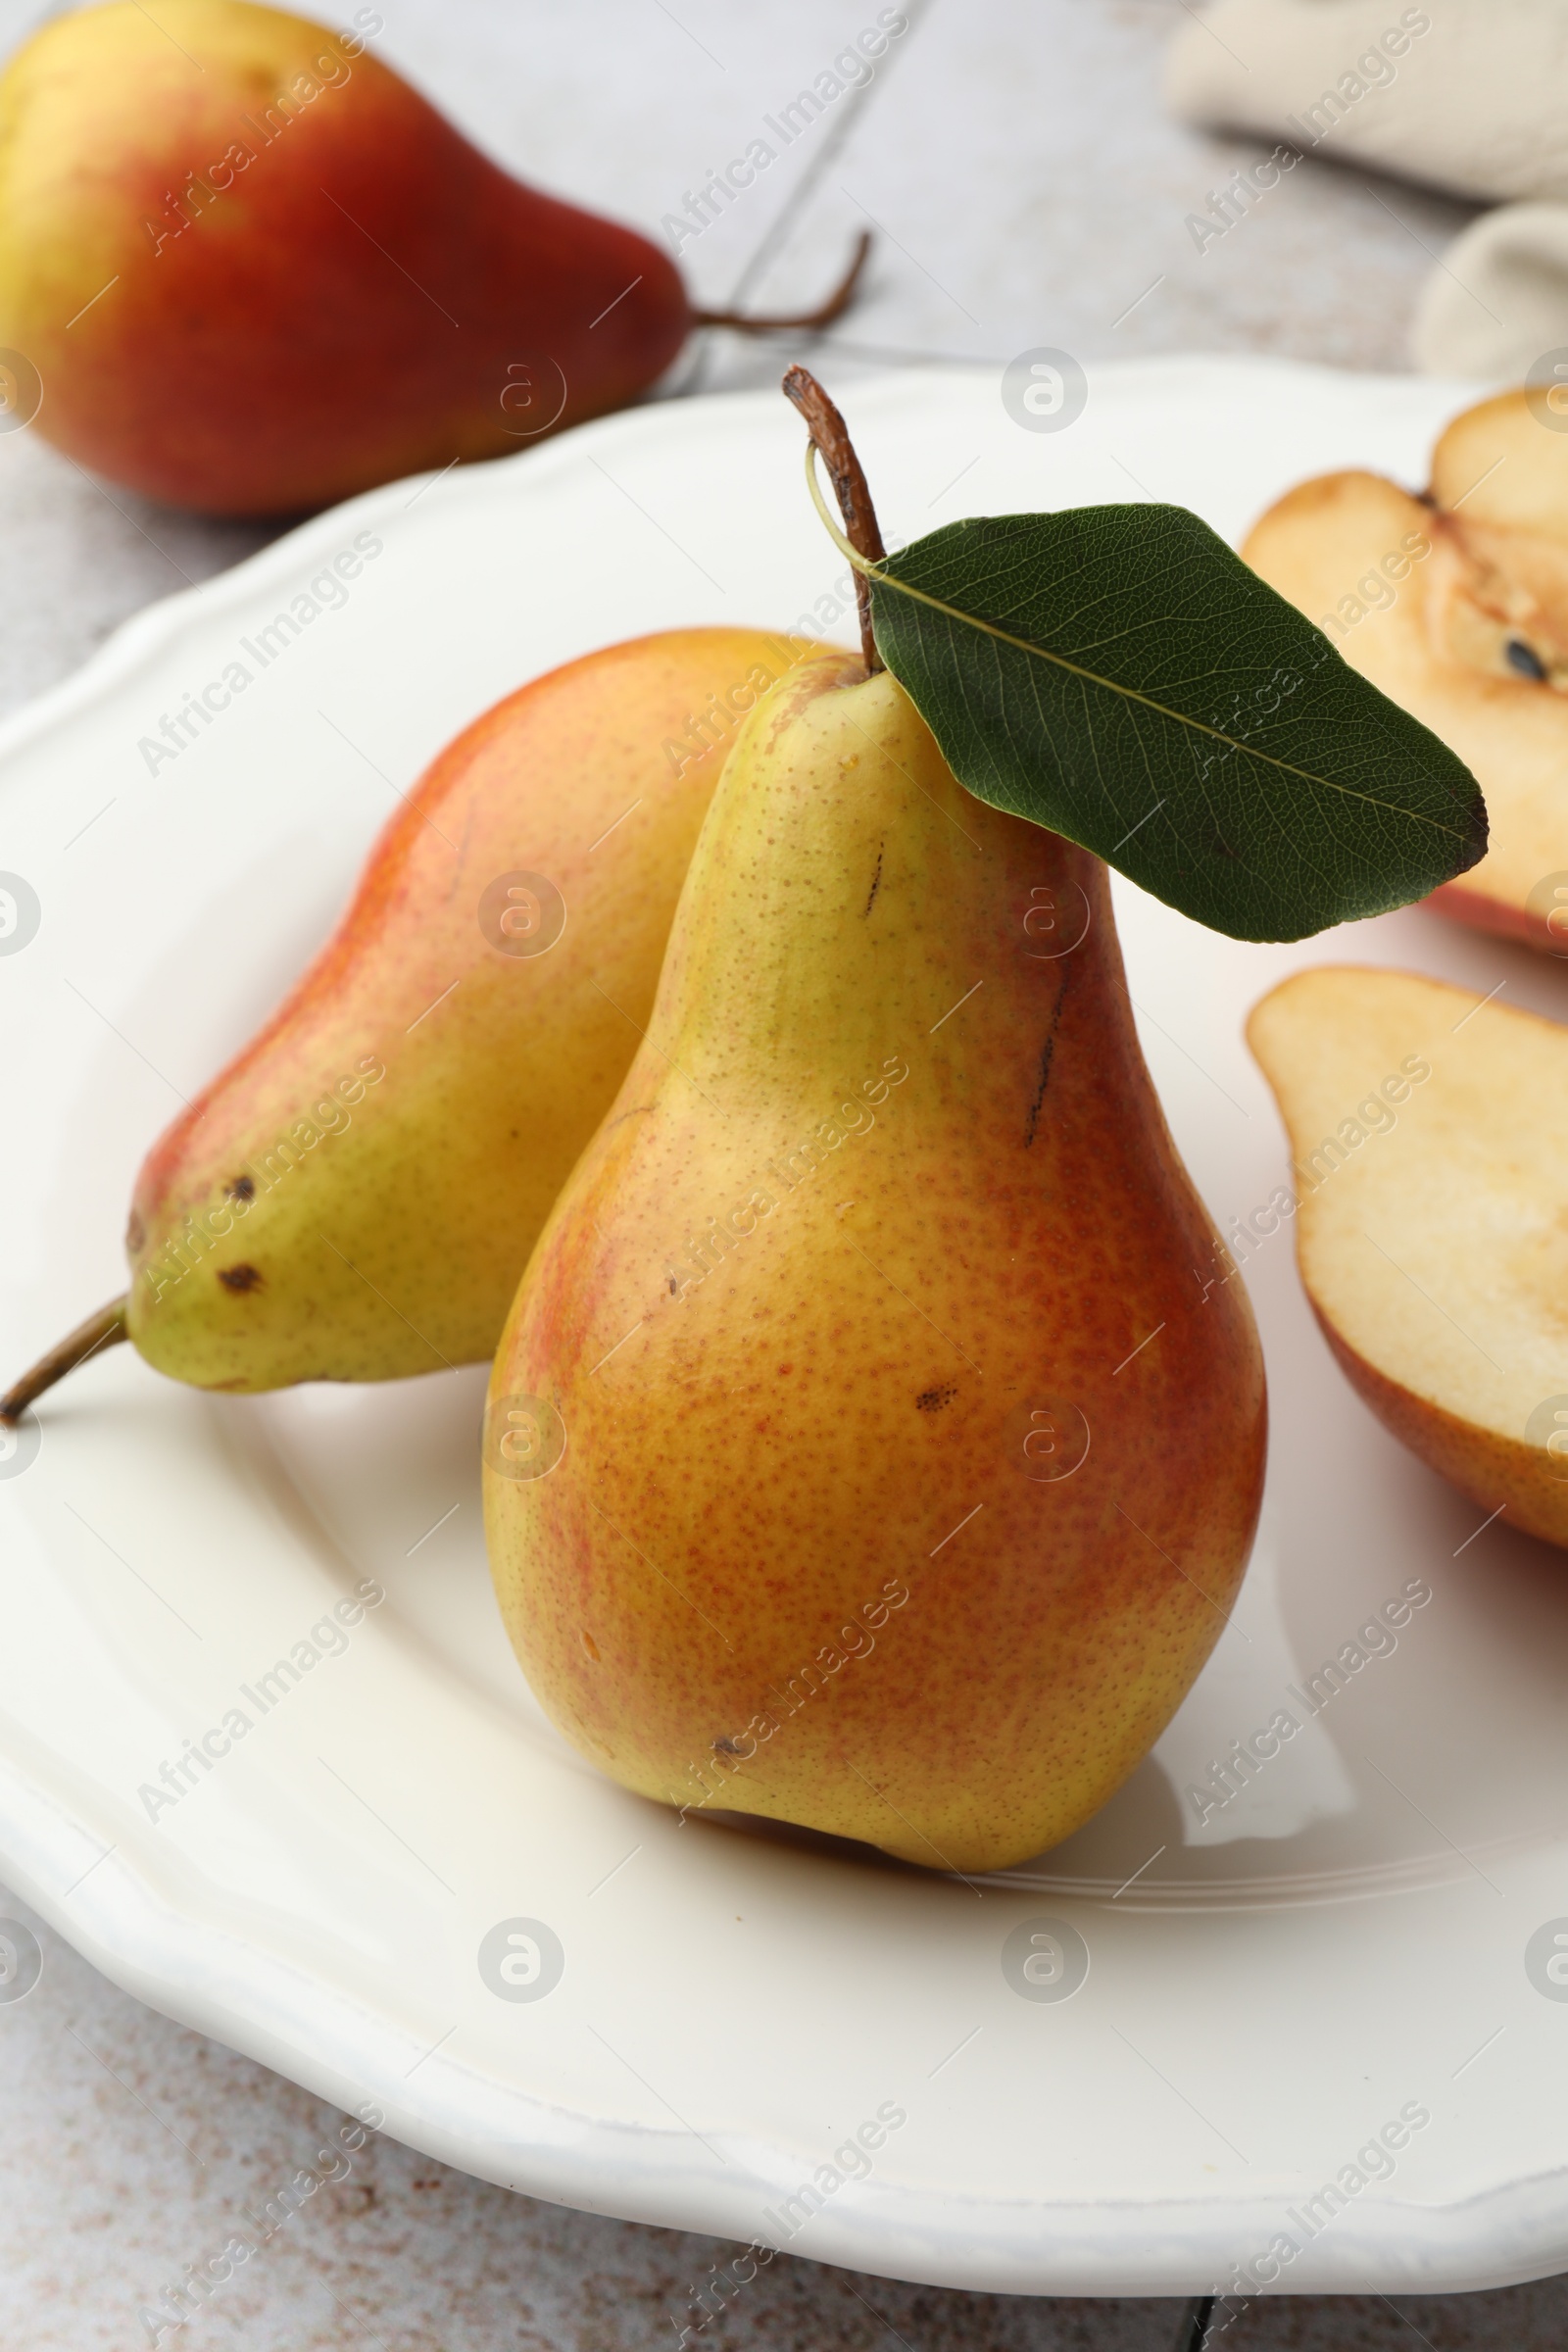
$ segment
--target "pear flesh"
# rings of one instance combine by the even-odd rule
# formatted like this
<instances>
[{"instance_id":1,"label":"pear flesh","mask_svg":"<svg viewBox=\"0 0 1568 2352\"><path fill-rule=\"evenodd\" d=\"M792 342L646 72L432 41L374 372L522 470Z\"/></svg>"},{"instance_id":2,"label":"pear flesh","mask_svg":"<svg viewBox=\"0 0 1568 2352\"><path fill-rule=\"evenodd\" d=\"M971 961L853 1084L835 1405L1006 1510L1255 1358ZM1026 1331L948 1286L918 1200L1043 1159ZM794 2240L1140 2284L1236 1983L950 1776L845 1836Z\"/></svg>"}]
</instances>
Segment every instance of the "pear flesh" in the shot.
<instances>
[{"instance_id":1,"label":"pear flesh","mask_svg":"<svg viewBox=\"0 0 1568 2352\"><path fill-rule=\"evenodd\" d=\"M1568 434L1543 429L1522 390L1484 403L1450 423L1434 452L1432 491L1421 501L1377 475L1353 470L1308 481L1286 495L1254 526L1241 552L1251 567L1322 628L1348 662L1433 731L1466 762L1484 789L1491 831L1489 853L1475 867L1432 895L1433 906L1467 923L1562 955L1568 946Z\"/></svg>"},{"instance_id":2,"label":"pear flesh","mask_svg":"<svg viewBox=\"0 0 1568 2352\"><path fill-rule=\"evenodd\" d=\"M648 1019L665 940L687 863L739 714L801 656L801 646L741 629L675 631L606 649L547 674L483 713L435 760L383 831L339 928L270 1021L156 1143L134 1188L127 1335L160 1371L201 1387L252 1393L310 1379L383 1380L490 1358L531 1247L563 1183L622 1080Z\"/></svg>"},{"instance_id":3,"label":"pear flesh","mask_svg":"<svg viewBox=\"0 0 1568 2352\"><path fill-rule=\"evenodd\" d=\"M928 1867L1002 1867L1058 1841L1105 1801L1157 1737L1212 1647L1244 1571L1259 1504L1266 1420L1262 1359L1241 1284L1200 1291L1215 1240L1167 1132L1133 1031L1102 866L1057 837L971 799L897 682L840 658L796 672L752 714L724 772L683 891L646 1045L551 1217L517 1296L492 1377L484 1446L488 1536L499 1601L526 1675L564 1735L627 1787L679 1807L760 1814L866 1841Z\"/></svg>"},{"instance_id":4,"label":"pear flesh","mask_svg":"<svg viewBox=\"0 0 1568 2352\"><path fill-rule=\"evenodd\" d=\"M1531 1014L1476 1001L1474 993L1404 973L1325 966L1289 978L1255 1007L1248 1039L1276 1095L1290 1137L1299 1196L1296 1226L1300 1278L1331 1348L1354 1387L1395 1435L1490 1513L1503 1505L1508 1525L1568 1545L1568 1031Z\"/></svg>"}]
</instances>

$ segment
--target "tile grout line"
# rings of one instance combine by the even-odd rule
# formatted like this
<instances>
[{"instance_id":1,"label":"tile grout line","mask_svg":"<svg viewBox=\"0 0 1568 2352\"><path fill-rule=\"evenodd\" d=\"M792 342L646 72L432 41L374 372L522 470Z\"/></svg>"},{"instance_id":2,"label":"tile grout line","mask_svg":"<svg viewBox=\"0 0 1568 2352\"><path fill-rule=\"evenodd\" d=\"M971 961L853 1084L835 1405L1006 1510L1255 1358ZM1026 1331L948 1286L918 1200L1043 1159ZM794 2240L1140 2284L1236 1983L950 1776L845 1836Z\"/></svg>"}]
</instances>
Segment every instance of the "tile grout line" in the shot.
<instances>
[{"instance_id":1,"label":"tile grout line","mask_svg":"<svg viewBox=\"0 0 1568 2352\"><path fill-rule=\"evenodd\" d=\"M845 114L828 127L821 143L803 171L801 177L760 238L724 302L725 309L738 309L766 267L787 245L800 216L831 163L870 111L870 94L886 76L885 72L853 95ZM907 50L936 6L936 0L907 0L908 25L898 55ZM681 393L692 397L705 388L711 347L710 342L701 351ZM885 71L894 52L888 51L880 62Z\"/></svg>"}]
</instances>

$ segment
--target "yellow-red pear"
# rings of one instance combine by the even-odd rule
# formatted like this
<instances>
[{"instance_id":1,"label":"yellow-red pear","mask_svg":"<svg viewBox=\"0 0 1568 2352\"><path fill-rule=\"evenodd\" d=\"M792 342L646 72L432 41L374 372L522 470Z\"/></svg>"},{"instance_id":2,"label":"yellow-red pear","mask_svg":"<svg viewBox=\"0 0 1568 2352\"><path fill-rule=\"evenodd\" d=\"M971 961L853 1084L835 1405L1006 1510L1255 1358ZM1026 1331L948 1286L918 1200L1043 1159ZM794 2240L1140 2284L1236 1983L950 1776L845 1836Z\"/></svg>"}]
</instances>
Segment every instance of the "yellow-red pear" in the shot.
<instances>
[{"instance_id":1,"label":"yellow-red pear","mask_svg":"<svg viewBox=\"0 0 1568 2352\"><path fill-rule=\"evenodd\" d=\"M668 632L595 652L521 688L475 720L433 762L384 828L340 926L270 1020L153 1146L136 1183L128 1232L129 1296L73 1340L127 1336L158 1370L200 1387L251 1393L312 1379L380 1381L490 1357L531 1246L564 1181L618 1087L646 1026L673 908L705 809L740 714L802 655L802 643L724 628ZM74 1358L71 1342L21 1389L35 1394Z\"/></svg>"},{"instance_id":2,"label":"yellow-red pear","mask_svg":"<svg viewBox=\"0 0 1568 2352\"><path fill-rule=\"evenodd\" d=\"M627 1787L676 1806L738 1809L858 1838L933 1868L1004 1866L1065 1838L1117 1788L1169 1719L1221 1631L1253 1536L1263 1467L1265 1384L1242 1284L1201 1289L1215 1238L1171 1142L1136 1041L1102 866L1057 837L971 799L901 687L843 657L797 671L750 717L725 769L685 884L646 1045L551 1217L520 1289L493 1372L485 1441L488 1536L499 1598L525 1672L563 1732Z\"/></svg>"}]
</instances>

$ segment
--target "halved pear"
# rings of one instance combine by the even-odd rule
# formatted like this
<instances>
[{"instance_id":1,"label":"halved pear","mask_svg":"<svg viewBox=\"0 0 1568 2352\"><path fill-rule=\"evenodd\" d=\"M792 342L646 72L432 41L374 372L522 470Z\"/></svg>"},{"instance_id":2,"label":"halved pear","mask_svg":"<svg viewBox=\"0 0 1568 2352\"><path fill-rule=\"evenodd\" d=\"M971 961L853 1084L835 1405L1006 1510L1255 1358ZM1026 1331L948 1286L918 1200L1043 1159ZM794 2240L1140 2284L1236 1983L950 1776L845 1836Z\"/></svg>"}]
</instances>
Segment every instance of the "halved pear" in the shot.
<instances>
[{"instance_id":1,"label":"halved pear","mask_svg":"<svg viewBox=\"0 0 1568 2352\"><path fill-rule=\"evenodd\" d=\"M1502 1509L1509 1525L1568 1546L1568 1029L1425 977L1350 967L1318 967L1294 975L1261 1000L1250 1018L1247 1038L1274 1092L1288 1130L1298 1186L1297 1246L1302 1283L1335 1355L1358 1393L1398 1439L1489 1512Z\"/></svg>"},{"instance_id":2,"label":"halved pear","mask_svg":"<svg viewBox=\"0 0 1568 2352\"><path fill-rule=\"evenodd\" d=\"M1469 765L1484 789L1491 825L1491 847L1483 861L1434 894L1432 904L1464 921L1560 954L1568 952L1568 432L1547 428L1530 404L1544 395L1518 391L1488 401L1453 421L1436 445L1432 489L1423 501L1371 473L1348 472L1315 479L1291 492L1262 517L1241 550L1248 564L1323 628L1345 660L1433 730Z\"/></svg>"},{"instance_id":3,"label":"halved pear","mask_svg":"<svg viewBox=\"0 0 1568 2352\"><path fill-rule=\"evenodd\" d=\"M1482 401L1453 419L1440 437L1433 452L1430 496L1443 511L1457 513L1462 506L1471 530L1489 529L1554 541L1568 551L1568 407L1559 408L1560 387L1518 387Z\"/></svg>"}]
</instances>

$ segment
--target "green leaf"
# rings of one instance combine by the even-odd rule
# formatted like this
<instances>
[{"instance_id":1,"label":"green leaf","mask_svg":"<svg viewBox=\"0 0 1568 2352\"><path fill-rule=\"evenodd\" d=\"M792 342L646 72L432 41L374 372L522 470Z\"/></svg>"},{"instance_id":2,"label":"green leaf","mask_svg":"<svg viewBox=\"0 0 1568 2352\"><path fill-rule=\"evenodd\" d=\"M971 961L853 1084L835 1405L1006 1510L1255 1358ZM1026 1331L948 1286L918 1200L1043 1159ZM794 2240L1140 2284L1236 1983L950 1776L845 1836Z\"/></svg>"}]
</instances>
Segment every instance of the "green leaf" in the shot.
<instances>
[{"instance_id":1,"label":"green leaf","mask_svg":"<svg viewBox=\"0 0 1568 2352\"><path fill-rule=\"evenodd\" d=\"M981 800L1070 837L1186 914L1239 939L1290 940L1416 900L1476 862L1486 851L1488 817L1477 782L1453 753L1343 662L1326 637L1253 572L1194 514L1152 503L969 520L946 527L888 558L872 575L873 625L880 654L930 725L956 777Z\"/></svg>"}]
</instances>

